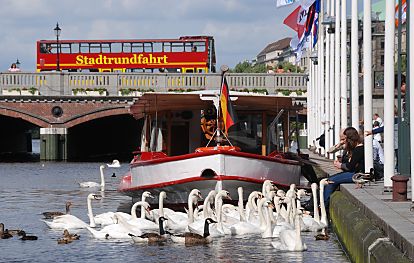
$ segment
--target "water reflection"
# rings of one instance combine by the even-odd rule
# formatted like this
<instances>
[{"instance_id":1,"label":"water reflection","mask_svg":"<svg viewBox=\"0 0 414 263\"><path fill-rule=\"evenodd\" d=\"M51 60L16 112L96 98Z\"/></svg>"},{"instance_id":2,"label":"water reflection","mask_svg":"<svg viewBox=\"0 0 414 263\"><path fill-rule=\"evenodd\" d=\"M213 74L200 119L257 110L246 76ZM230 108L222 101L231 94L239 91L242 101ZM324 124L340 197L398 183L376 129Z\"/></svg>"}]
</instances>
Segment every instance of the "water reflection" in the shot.
<instances>
[{"instance_id":1,"label":"water reflection","mask_svg":"<svg viewBox=\"0 0 414 263\"><path fill-rule=\"evenodd\" d=\"M62 236L62 231L50 230L41 220L43 211L65 211L65 201L72 201L71 213L88 223L86 197L95 189L80 189L77 181L93 181L99 178L99 163L48 163L0 163L0 198L1 202L0 217L0 222L4 222L7 228L22 228L29 234L33 234L39 237L39 241L23 242L16 238L8 240L0 240L0 251L2 251L1 262L49 262L53 261L72 262L161 262L331 262L349 262L332 235L329 241L314 241L313 233L303 233L304 240L308 247L308 251L302 252L279 252L274 250L270 243L272 239L262 239L258 236L244 237L227 237L216 239L211 245L187 247L181 244L169 243L162 246L135 244L129 241L99 240L93 239L86 229L77 231L81 236L80 240L67 245L58 245L56 240ZM130 198L120 195L116 189L121 176L111 177L113 171L118 175L124 174L129 168L124 164L119 170L105 169L106 186L105 197L101 200L93 203L93 210L95 214L116 210L121 207L128 207L131 203Z\"/></svg>"}]
</instances>

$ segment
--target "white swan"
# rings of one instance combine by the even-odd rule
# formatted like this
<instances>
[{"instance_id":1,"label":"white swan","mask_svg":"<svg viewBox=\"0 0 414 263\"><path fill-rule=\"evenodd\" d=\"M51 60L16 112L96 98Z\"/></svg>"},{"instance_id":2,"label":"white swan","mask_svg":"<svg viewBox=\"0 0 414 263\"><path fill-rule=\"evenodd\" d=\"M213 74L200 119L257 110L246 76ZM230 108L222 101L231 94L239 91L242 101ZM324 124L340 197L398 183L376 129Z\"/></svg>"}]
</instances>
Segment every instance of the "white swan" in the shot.
<instances>
[{"instance_id":1,"label":"white swan","mask_svg":"<svg viewBox=\"0 0 414 263\"><path fill-rule=\"evenodd\" d=\"M313 217L309 216L304 216L302 219L305 226L305 230L310 231L318 231L324 228L325 226L321 223L318 209L317 196L317 187L318 187L316 183L313 183L311 186L313 198L313 203L314 215Z\"/></svg>"},{"instance_id":2,"label":"white swan","mask_svg":"<svg viewBox=\"0 0 414 263\"><path fill-rule=\"evenodd\" d=\"M228 191L224 190L219 190L215 197L215 207L217 216L217 220L218 224L214 225L215 226L210 227L210 235L213 237L218 237L222 236L226 234L231 234L230 230L224 226L223 225L221 221L222 219L222 198L229 198L231 199ZM199 234L200 235L203 233L204 229L203 230L204 224L204 220L199 220L188 225L188 228L190 232Z\"/></svg>"},{"instance_id":3,"label":"white swan","mask_svg":"<svg viewBox=\"0 0 414 263\"><path fill-rule=\"evenodd\" d=\"M268 238L272 237L272 227L271 216L269 212L270 210L268 209L273 209L274 207L273 203L264 198L260 200L258 204L259 211L262 211L265 215L265 227L261 235L263 239L264 238Z\"/></svg>"},{"instance_id":4,"label":"white swan","mask_svg":"<svg viewBox=\"0 0 414 263\"><path fill-rule=\"evenodd\" d=\"M293 230L282 230L280 233L280 241L276 241L271 243L273 247L279 250L284 251L303 251L307 250L307 246L303 242L301 235L300 220L300 218L302 214L300 211L295 211L295 229Z\"/></svg>"},{"instance_id":5,"label":"white swan","mask_svg":"<svg viewBox=\"0 0 414 263\"><path fill-rule=\"evenodd\" d=\"M261 192L257 191L254 191L250 193L246 206L246 211L247 221L254 222L252 221L257 221L257 218L256 213L258 210L254 200L260 199L264 197L264 196Z\"/></svg>"},{"instance_id":6,"label":"white swan","mask_svg":"<svg viewBox=\"0 0 414 263\"><path fill-rule=\"evenodd\" d=\"M128 225L133 226L131 227L136 227L142 230L158 230L158 225L152 221L149 220L144 218L137 218L136 211L136 209L132 209L134 210L131 210L131 219L127 221ZM143 201L139 201L134 204L142 207L146 210L148 211L150 206L147 202ZM122 219L118 221L120 222L124 222L122 217Z\"/></svg>"},{"instance_id":7,"label":"white swan","mask_svg":"<svg viewBox=\"0 0 414 263\"><path fill-rule=\"evenodd\" d=\"M116 160L113 160L111 164L107 164L108 167L113 168L120 168L121 166L119 161L115 159Z\"/></svg>"},{"instance_id":8,"label":"white swan","mask_svg":"<svg viewBox=\"0 0 414 263\"><path fill-rule=\"evenodd\" d=\"M237 223L231 226L230 229L232 235L242 235L253 234L257 234L261 232L259 228L252 224L246 221L245 211L243 207L243 191L242 187L239 187L238 190L239 197L238 204L238 210L239 214L240 222Z\"/></svg>"},{"instance_id":9,"label":"white swan","mask_svg":"<svg viewBox=\"0 0 414 263\"><path fill-rule=\"evenodd\" d=\"M144 191L142 194L141 199L142 202L146 202L146 198L152 198L153 200L154 196L148 191ZM140 218L144 219L146 218L146 214L149 213L147 209L143 206L141 206ZM131 216L132 214L132 209L131 211ZM135 212L134 212L135 214L137 213Z\"/></svg>"},{"instance_id":10,"label":"white swan","mask_svg":"<svg viewBox=\"0 0 414 263\"><path fill-rule=\"evenodd\" d=\"M174 231L180 232L185 230L189 224L193 223L194 221L194 202L201 198L201 194L199 190L197 189L193 189L190 193L188 197L188 214L180 212L175 212L170 214L166 214L165 216L168 220L168 228Z\"/></svg>"},{"instance_id":11,"label":"white swan","mask_svg":"<svg viewBox=\"0 0 414 263\"><path fill-rule=\"evenodd\" d=\"M291 230L295 228L290 224L289 219L290 221L290 215L292 210L292 206L293 206L295 201L290 197L286 196L283 202L287 204L287 212L286 216L280 214L280 209L278 209L278 205L277 203L276 206L277 210L279 210L279 216L278 214L277 224L274 226L272 234L273 237L280 237L280 233L281 231L290 229ZM276 200L277 200L281 197L276 196Z\"/></svg>"},{"instance_id":12,"label":"white swan","mask_svg":"<svg viewBox=\"0 0 414 263\"><path fill-rule=\"evenodd\" d=\"M50 221L40 220L46 223L49 228L62 230L66 229L70 230L71 229L80 229L85 228L89 225L83 221L75 216L71 215L63 215L56 217L52 220L54 221ZM96 226L92 212L92 208L91 203L92 200L98 200L100 199L97 195L90 193L87 198L88 216L90 220L90 227L94 227Z\"/></svg>"},{"instance_id":13,"label":"white swan","mask_svg":"<svg viewBox=\"0 0 414 263\"><path fill-rule=\"evenodd\" d=\"M138 236L142 235L142 231L139 229L133 229L125 227L124 225L119 223L120 224L114 224L106 226L99 231L95 230L90 227L86 227L91 234L92 234L94 238L99 239L130 239L129 233L131 233ZM116 215L114 215L115 219L120 221L123 220Z\"/></svg>"},{"instance_id":14,"label":"white swan","mask_svg":"<svg viewBox=\"0 0 414 263\"><path fill-rule=\"evenodd\" d=\"M103 171L105 167L106 166L102 165L100 166L100 170L101 182L99 183L90 181L86 182L80 182L79 184L81 188L88 188L101 187L102 191L104 190L105 184L104 173Z\"/></svg>"},{"instance_id":15,"label":"white swan","mask_svg":"<svg viewBox=\"0 0 414 263\"><path fill-rule=\"evenodd\" d=\"M327 213L324 201L324 186L329 184L328 180L329 179L325 178L320 181L319 189L320 191L320 204L321 216L321 220L320 222L323 227L327 227L328 225L327 217Z\"/></svg>"}]
</instances>

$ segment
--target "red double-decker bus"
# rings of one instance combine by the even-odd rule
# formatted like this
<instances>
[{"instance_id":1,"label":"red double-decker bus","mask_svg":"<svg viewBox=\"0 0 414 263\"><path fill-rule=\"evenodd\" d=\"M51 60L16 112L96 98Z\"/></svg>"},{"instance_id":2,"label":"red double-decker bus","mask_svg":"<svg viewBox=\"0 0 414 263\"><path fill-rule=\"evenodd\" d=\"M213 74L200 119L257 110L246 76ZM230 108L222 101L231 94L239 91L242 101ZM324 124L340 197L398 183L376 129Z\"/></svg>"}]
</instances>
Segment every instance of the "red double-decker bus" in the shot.
<instances>
[{"instance_id":1,"label":"red double-decker bus","mask_svg":"<svg viewBox=\"0 0 414 263\"><path fill-rule=\"evenodd\" d=\"M177 39L154 39L132 40L58 40L43 40L37 41L37 71L50 71L57 70L59 61L59 70L73 71L108 72L118 71L125 72L210 72L215 72L215 66L216 62L214 40L212 36L183 36Z\"/></svg>"}]
</instances>

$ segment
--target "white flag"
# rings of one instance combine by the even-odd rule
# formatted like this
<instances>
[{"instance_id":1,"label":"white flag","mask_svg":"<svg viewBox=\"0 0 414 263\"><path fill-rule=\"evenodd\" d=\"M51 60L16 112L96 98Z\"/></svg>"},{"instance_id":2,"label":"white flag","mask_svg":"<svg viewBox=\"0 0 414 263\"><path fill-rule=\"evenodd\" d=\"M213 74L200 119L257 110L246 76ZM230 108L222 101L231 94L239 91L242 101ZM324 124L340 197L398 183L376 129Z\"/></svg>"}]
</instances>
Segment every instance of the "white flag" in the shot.
<instances>
[{"instance_id":1,"label":"white flag","mask_svg":"<svg viewBox=\"0 0 414 263\"><path fill-rule=\"evenodd\" d=\"M296 1L294 0L276 0L276 6L279 7L280 7L292 4Z\"/></svg>"}]
</instances>

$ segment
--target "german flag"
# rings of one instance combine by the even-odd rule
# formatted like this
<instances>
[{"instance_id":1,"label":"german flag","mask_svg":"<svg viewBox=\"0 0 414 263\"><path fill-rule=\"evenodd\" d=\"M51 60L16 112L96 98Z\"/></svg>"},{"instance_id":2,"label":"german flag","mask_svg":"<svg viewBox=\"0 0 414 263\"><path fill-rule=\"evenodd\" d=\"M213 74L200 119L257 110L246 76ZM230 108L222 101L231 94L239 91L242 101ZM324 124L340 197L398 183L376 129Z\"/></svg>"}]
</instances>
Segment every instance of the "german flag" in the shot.
<instances>
[{"instance_id":1,"label":"german flag","mask_svg":"<svg viewBox=\"0 0 414 263\"><path fill-rule=\"evenodd\" d=\"M225 132L228 133L228 129L237 122L237 116L232 106L229 94L229 90L227 82L225 77L223 75L223 80L221 89L220 100L220 104L221 114L224 124L225 128Z\"/></svg>"}]
</instances>

